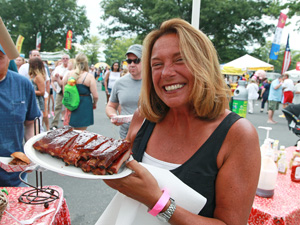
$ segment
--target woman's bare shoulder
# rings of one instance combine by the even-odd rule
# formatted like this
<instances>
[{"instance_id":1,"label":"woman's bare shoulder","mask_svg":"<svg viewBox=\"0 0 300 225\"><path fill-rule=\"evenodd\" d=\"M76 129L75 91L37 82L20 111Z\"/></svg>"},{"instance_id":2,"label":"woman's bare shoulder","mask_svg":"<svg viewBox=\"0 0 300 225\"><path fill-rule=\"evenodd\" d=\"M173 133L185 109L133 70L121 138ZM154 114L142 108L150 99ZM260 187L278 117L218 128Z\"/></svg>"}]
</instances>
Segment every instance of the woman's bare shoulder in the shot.
<instances>
[{"instance_id":1,"label":"woman's bare shoulder","mask_svg":"<svg viewBox=\"0 0 300 225\"><path fill-rule=\"evenodd\" d=\"M228 151L225 152L232 154L236 151L240 152L241 147L243 150L242 152L247 155L249 153L254 155L259 153L259 140L256 128L253 125L250 121L244 118L241 118L235 122L229 130L226 136L223 147L224 145Z\"/></svg>"},{"instance_id":2,"label":"woman's bare shoulder","mask_svg":"<svg viewBox=\"0 0 300 225\"><path fill-rule=\"evenodd\" d=\"M131 142L133 143L133 142L135 138L137 133L141 127L145 118L141 115L138 109L137 109L134 114L128 131L126 139Z\"/></svg>"},{"instance_id":3,"label":"woman's bare shoulder","mask_svg":"<svg viewBox=\"0 0 300 225\"><path fill-rule=\"evenodd\" d=\"M36 83L40 82L44 82L45 81L42 75L41 74L37 75L34 79L35 84Z\"/></svg>"}]
</instances>

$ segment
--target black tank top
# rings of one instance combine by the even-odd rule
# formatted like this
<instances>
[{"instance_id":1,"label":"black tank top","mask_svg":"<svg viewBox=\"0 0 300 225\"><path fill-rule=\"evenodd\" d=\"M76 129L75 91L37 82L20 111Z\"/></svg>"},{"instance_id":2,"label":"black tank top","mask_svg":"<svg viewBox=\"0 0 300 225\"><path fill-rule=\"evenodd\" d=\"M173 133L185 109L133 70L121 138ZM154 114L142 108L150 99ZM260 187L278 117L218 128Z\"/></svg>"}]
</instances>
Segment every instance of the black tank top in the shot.
<instances>
[{"instance_id":1,"label":"black tank top","mask_svg":"<svg viewBox=\"0 0 300 225\"><path fill-rule=\"evenodd\" d=\"M199 213L199 215L212 218L215 207L215 182L218 171L217 163L216 161L218 153L229 130L232 125L241 117L235 113L231 112L219 125L211 135L192 157L176 169L170 171L182 181L190 187L202 195L207 198L207 202L203 209ZM146 120L145 120L137 135L133 144L133 156L137 161L141 162L149 139L156 124Z\"/></svg>"}]
</instances>

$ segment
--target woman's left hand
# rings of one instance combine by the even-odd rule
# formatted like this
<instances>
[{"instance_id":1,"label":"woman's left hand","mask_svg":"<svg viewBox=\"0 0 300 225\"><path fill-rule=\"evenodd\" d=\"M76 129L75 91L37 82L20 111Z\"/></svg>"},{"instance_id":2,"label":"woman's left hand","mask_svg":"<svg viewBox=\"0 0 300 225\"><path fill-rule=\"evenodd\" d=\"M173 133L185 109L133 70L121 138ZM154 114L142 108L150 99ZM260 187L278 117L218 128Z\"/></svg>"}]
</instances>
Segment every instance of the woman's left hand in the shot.
<instances>
[{"instance_id":1,"label":"woman's left hand","mask_svg":"<svg viewBox=\"0 0 300 225\"><path fill-rule=\"evenodd\" d=\"M144 204L149 208L153 208L153 207L161 196L162 192L158 185L156 180L148 170L141 165L135 160L132 160L125 165L134 171L131 175L120 179L104 180L105 183L112 188L117 190L127 196L140 202Z\"/></svg>"}]
</instances>

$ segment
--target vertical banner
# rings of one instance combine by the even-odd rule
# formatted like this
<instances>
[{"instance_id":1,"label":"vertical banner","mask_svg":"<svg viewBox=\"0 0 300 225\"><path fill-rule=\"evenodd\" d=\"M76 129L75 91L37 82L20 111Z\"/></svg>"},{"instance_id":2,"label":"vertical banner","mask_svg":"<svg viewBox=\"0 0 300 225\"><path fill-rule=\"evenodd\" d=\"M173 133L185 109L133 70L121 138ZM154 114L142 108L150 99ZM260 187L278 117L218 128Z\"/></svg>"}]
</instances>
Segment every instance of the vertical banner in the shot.
<instances>
[{"instance_id":1,"label":"vertical banner","mask_svg":"<svg viewBox=\"0 0 300 225\"><path fill-rule=\"evenodd\" d=\"M19 53L21 53L22 46L24 39L25 38L21 35L19 35L16 42L16 47Z\"/></svg>"},{"instance_id":2,"label":"vertical banner","mask_svg":"<svg viewBox=\"0 0 300 225\"><path fill-rule=\"evenodd\" d=\"M41 32L38 32L36 38L36 49L39 50L41 49L41 41L42 39Z\"/></svg>"},{"instance_id":3,"label":"vertical banner","mask_svg":"<svg viewBox=\"0 0 300 225\"><path fill-rule=\"evenodd\" d=\"M67 33L66 39L66 43L65 48L69 50L71 49L72 39L72 32L70 29Z\"/></svg>"},{"instance_id":4,"label":"vertical banner","mask_svg":"<svg viewBox=\"0 0 300 225\"><path fill-rule=\"evenodd\" d=\"M288 35L286 47L283 60L282 69L281 74L284 74L288 69L291 63L291 54L289 44L289 35Z\"/></svg>"},{"instance_id":5,"label":"vertical banner","mask_svg":"<svg viewBox=\"0 0 300 225\"><path fill-rule=\"evenodd\" d=\"M297 62L296 65L296 70L300 71L300 62Z\"/></svg>"},{"instance_id":6,"label":"vertical banner","mask_svg":"<svg viewBox=\"0 0 300 225\"><path fill-rule=\"evenodd\" d=\"M287 17L288 16L280 12L280 16L278 21L278 25L277 25L274 37L269 58L275 60L279 57L278 56L280 48L280 43L281 39L282 31L285 25Z\"/></svg>"}]
</instances>

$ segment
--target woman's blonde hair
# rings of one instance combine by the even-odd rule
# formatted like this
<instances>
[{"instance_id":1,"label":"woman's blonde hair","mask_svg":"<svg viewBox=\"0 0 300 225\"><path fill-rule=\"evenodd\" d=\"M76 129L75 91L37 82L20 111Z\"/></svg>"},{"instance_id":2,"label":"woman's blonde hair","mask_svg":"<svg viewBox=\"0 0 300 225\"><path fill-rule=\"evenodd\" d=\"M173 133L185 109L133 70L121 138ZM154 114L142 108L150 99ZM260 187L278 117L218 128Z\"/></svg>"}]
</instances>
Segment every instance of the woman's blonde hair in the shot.
<instances>
[{"instance_id":1,"label":"woman's blonde hair","mask_svg":"<svg viewBox=\"0 0 300 225\"><path fill-rule=\"evenodd\" d=\"M31 78L33 78L39 75L41 75L44 80L46 80L46 76L45 67L43 61L39 58L35 58L37 57L30 59L29 62L29 74Z\"/></svg>"},{"instance_id":2,"label":"woman's blonde hair","mask_svg":"<svg viewBox=\"0 0 300 225\"><path fill-rule=\"evenodd\" d=\"M172 19L162 23L160 29L150 32L146 37L143 44L142 69L142 85L139 103L141 114L150 121L157 122L161 121L167 113L169 108L158 96L155 91L152 80L151 63L151 56L153 47L156 41L161 37L167 34L175 33L179 40L179 44L180 52L188 68L194 77L194 85L189 97L190 104L192 105L195 115L203 119L214 119L223 113L225 109L229 107L230 90L228 88L224 80L224 77L221 72L219 63L217 53L212 43L204 33L196 29L187 22L181 19Z\"/></svg>"},{"instance_id":3,"label":"woman's blonde hair","mask_svg":"<svg viewBox=\"0 0 300 225\"><path fill-rule=\"evenodd\" d=\"M71 62L72 64L72 68L70 69L74 70L76 65L76 60L74 58L70 58L72 59L69 59L68 66Z\"/></svg>"},{"instance_id":4,"label":"woman's blonde hair","mask_svg":"<svg viewBox=\"0 0 300 225\"><path fill-rule=\"evenodd\" d=\"M75 71L74 76L73 74L75 80L77 80L82 72L87 72L89 71L88 60L87 56L83 53L79 53L79 55L78 53L75 59L76 63L75 64Z\"/></svg>"}]
</instances>

